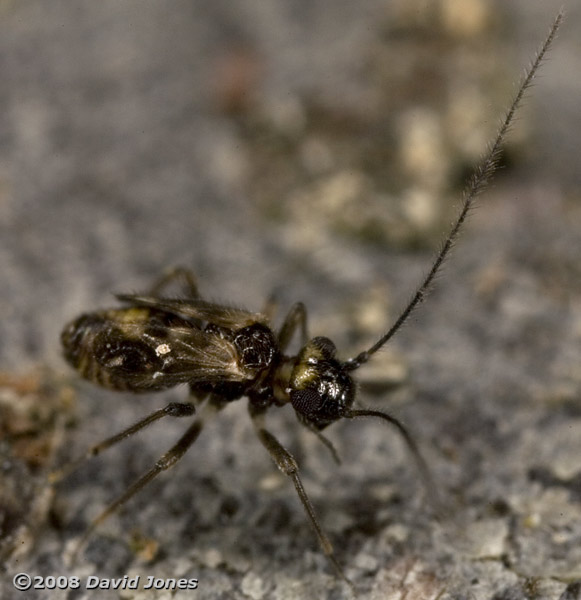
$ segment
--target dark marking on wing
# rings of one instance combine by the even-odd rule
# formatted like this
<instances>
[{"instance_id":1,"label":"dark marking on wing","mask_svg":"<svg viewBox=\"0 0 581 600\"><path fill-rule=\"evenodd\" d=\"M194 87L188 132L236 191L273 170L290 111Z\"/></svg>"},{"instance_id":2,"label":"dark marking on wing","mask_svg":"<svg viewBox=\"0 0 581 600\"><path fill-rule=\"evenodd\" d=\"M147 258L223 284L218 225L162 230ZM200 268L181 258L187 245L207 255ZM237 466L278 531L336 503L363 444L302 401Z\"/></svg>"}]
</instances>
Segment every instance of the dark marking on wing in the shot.
<instances>
[{"instance_id":1,"label":"dark marking on wing","mask_svg":"<svg viewBox=\"0 0 581 600\"><path fill-rule=\"evenodd\" d=\"M254 376L255 372L244 367L238 350L234 342L214 331L205 331L187 321L173 318L170 326L165 313L143 308L130 308L98 312L82 315L65 329L62 338L66 359L88 379L109 388L139 392L164 389L181 383L214 382L228 381L242 382Z\"/></svg>"}]
</instances>

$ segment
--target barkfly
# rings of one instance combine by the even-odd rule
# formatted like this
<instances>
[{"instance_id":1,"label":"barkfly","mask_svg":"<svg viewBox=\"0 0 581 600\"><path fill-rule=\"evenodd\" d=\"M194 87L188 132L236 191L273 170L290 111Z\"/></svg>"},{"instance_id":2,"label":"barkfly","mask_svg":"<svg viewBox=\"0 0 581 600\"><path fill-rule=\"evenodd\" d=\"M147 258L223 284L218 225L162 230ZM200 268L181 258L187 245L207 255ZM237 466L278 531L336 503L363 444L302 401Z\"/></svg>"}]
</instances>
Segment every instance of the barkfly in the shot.
<instances>
[{"instance_id":1,"label":"barkfly","mask_svg":"<svg viewBox=\"0 0 581 600\"><path fill-rule=\"evenodd\" d=\"M485 158L468 183L459 214L425 278L392 326L368 349L347 360L339 360L334 342L325 337L308 338L306 309L302 303L294 304L279 329L271 327L271 308L255 313L206 301L200 297L193 274L184 269L177 269L165 276L146 294L116 296L126 307L83 314L65 328L62 335L65 359L85 378L108 389L138 392L156 391L182 384L189 385L190 395L188 402L168 404L121 432L90 448L86 456L53 474L54 481L62 478L87 457L93 456L164 417L196 417L178 441L141 477L95 519L81 540L80 546L97 526L159 474L173 466L198 438L206 421L233 401L247 397L250 417L258 438L277 466L292 482L322 549L339 577L351 585L335 556L331 543L321 527L300 478L297 462L265 426L265 414L271 408L291 404L301 424L314 433L336 457L335 450L321 431L338 420L373 417L386 421L398 431L416 459L431 495L436 491L427 468L410 433L395 417L380 411L355 408L355 385L352 374L386 344L423 300L442 264L448 255L477 196L484 188L497 167L501 146L524 94L531 83L563 19L559 12L545 41L523 80L496 137ZM181 298L164 297L163 290L172 283L180 282L184 292ZM297 330L301 339L301 350L294 356L285 353Z\"/></svg>"}]
</instances>

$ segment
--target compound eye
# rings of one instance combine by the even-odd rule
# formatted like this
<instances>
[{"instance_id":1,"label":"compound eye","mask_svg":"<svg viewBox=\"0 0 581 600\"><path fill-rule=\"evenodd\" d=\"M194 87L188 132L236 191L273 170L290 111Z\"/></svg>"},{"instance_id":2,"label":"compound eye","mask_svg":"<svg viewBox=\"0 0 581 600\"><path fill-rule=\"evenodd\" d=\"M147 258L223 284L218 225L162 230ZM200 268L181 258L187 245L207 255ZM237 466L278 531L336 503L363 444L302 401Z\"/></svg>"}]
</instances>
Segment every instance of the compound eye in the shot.
<instances>
[{"instance_id":1,"label":"compound eye","mask_svg":"<svg viewBox=\"0 0 581 600\"><path fill-rule=\"evenodd\" d=\"M291 393L291 403L296 412L308 418L316 414L323 407L323 399L317 390L312 388L308 388L303 390L296 390Z\"/></svg>"}]
</instances>

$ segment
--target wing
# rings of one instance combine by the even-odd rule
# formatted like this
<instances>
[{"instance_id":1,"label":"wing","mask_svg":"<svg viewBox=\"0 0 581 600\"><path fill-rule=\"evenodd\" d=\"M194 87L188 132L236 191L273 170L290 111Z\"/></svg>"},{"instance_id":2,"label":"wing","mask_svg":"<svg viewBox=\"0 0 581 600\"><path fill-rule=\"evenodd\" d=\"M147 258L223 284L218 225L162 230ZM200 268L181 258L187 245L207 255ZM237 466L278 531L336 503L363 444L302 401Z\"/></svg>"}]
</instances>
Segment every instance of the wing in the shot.
<instances>
[{"instance_id":1,"label":"wing","mask_svg":"<svg viewBox=\"0 0 581 600\"><path fill-rule=\"evenodd\" d=\"M268 320L264 314L251 312L241 309L221 305L196 298L190 299L176 299L126 294L119 294L115 296L121 301L126 302L134 306L151 308L169 313L181 318L205 321L228 329L237 330L258 323L268 326Z\"/></svg>"},{"instance_id":2,"label":"wing","mask_svg":"<svg viewBox=\"0 0 581 600\"><path fill-rule=\"evenodd\" d=\"M147 308L129 308L84 314L63 330L62 339L66 359L86 378L105 387L120 390L129 390L137 392L163 389L182 383L194 383L243 382L251 379L256 373L244 368L240 360L239 352L233 342L214 332L207 332L183 320L162 318L166 313L157 313Z\"/></svg>"}]
</instances>

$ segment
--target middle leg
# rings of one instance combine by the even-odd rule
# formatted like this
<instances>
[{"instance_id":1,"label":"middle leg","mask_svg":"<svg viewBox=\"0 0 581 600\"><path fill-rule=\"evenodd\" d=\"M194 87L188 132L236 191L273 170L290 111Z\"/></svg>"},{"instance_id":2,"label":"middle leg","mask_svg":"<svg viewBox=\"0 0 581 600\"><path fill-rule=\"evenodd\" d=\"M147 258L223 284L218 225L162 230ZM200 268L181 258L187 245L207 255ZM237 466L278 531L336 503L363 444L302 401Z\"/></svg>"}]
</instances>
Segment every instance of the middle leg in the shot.
<instances>
[{"instance_id":1,"label":"middle leg","mask_svg":"<svg viewBox=\"0 0 581 600\"><path fill-rule=\"evenodd\" d=\"M55 483L63 479L73 472L87 459L98 456L103 451L143 429L158 420L166 416L177 417L183 417L192 416L195 412L195 405L188 403L179 403L171 402L166 407L159 409L120 432L90 447L83 456L50 473L49 477L50 483Z\"/></svg>"},{"instance_id":2,"label":"middle leg","mask_svg":"<svg viewBox=\"0 0 581 600\"><path fill-rule=\"evenodd\" d=\"M106 507L92 522L87 530L78 543L73 554L73 560L77 554L98 526L146 486L150 482L162 472L171 468L180 460L196 440L201 432L206 421L220 410L223 405L211 399L204 407L202 413L187 430L174 446L157 460L154 466L127 488L125 492Z\"/></svg>"},{"instance_id":3,"label":"middle leg","mask_svg":"<svg viewBox=\"0 0 581 600\"><path fill-rule=\"evenodd\" d=\"M189 448L196 440L203 428L203 422L198 418L189 428L178 442L156 462L154 466L141 477L131 484L124 493L108 505L92 522L76 546L73 555L73 560L85 544L97 527L120 508L124 504L146 486L150 482L162 472L174 466L183 456Z\"/></svg>"}]
</instances>

